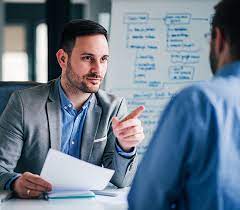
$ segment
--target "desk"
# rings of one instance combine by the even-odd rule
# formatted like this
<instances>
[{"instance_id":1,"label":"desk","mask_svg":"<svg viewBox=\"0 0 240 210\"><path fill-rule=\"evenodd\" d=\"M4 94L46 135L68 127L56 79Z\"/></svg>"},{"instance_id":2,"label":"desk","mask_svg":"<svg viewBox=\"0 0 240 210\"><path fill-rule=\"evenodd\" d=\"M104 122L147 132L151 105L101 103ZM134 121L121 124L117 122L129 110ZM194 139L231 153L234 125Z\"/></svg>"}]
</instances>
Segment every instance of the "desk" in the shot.
<instances>
[{"instance_id":1,"label":"desk","mask_svg":"<svg viewBox=\"0 0 240 210\"><path fill-rule=\"evenodd\" d=\"M102 196L98 195L97 194L95 198L73 199L50 200L48 201L44 200L30 199L29 200L25 199L11 199L7 201L2 203L0 206L0 210L81 210L127 210L128 206L127 205L127 196L129 189L130 188L125 188L123 189L114 189L113 191L117 193L119 195L116 197Z\"/></svg>"}]
</instances>

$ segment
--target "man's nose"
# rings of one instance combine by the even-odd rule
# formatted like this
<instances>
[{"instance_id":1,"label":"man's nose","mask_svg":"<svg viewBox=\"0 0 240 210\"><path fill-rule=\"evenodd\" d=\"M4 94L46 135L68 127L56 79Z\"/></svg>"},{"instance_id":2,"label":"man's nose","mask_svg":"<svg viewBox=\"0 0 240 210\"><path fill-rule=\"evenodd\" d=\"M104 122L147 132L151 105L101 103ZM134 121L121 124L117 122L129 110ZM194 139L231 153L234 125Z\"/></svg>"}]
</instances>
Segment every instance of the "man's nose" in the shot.
<instances>
[{"instance_id":1,"label":"man's nose","mask_svg":"<svg viewBox=\"0 0 240 210\"><path fill-rule=\"evenodd\" d=\"M103 63L102 63L99 61L95 61L92 65L92 70L91 68L92 72L94 72L100 74L102 71L103 67Z\"/></svg>"}]
</instances>

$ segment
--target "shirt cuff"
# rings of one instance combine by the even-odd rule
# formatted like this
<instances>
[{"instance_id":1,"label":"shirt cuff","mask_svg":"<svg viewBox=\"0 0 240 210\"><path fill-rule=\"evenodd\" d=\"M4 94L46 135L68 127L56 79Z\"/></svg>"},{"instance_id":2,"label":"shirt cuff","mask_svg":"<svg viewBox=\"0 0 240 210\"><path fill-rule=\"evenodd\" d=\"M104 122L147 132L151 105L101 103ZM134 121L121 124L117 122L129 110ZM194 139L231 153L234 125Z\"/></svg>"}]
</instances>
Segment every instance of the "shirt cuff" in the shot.
<instances>
[{"instance_id":1,"label":"shirt cuff","mask_svg":"<svg viewBox=\"0 0 240 210\"><path fill-rule=\"evenodd\" d=\"M120 146L119 146L117 142L116 142L115 146L117 153L126 158L132 158L136 153L136 147L133 147L132 151L128 152L124 152Z\"/></svg>"},{"instance_id":2,"label":"shirt cuff","mask_svg":"<svg viewBox=\"0 0 240 210\"><path fill-rule=\"evenodd\" d=\"M4 187L5 190L12 190L14 189L11 189L11 185L13 182L14 181L19 177L22 175L20 174L16 174L16 175L12 177L12 178L8 180Z\"/></svg>"}]
</instances>

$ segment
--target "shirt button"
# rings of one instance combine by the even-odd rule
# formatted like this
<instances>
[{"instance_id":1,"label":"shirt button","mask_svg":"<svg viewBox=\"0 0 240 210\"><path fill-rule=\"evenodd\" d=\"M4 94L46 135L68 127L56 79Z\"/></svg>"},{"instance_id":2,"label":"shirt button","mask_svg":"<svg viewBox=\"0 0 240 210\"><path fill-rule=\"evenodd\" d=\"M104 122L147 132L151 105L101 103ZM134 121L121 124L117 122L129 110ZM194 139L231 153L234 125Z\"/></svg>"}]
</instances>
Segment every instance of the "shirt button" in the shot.
<instances>
[{"instance_id":1,"label":"shirt button","mask_svg":"<svg viewBox=\"0 0 240 210\"><path fill-rule=\"evenodd\" d=\"M74 144L74 141L70 142L73 144Z\"/></svg>"},{"instance_id":2,"label":"shirt button","mask_svg":"<svg viewBox=\"0 0 240 210\"><path fill-rule=\"evenodd\" d=\"M64 109L67 109L67 106L64 106Z\"/></svg>"},{"instance_id":3,"label":"shirt button","mask_svg":"<svg viewBox=\"0 0 240 210\"><path fill-rule=\"evenodd\" d=\"M73 106L70 104L67 106L71 108Z\"/></svg>"}]
</instances>

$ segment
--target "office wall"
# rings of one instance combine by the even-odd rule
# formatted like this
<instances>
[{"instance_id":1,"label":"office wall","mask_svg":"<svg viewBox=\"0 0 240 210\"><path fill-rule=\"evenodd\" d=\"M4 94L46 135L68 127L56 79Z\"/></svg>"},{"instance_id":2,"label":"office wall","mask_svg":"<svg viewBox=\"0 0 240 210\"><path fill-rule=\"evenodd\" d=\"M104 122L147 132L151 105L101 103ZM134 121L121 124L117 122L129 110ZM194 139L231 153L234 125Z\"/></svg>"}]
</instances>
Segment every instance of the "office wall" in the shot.
<instances>
[{"instance_id":1,"label":"office wall","mask_svg":"<svg viewBox=\"0 0 240 210\"><path fill-rule=\"evenodd\" d=\"M4 18L4 7L3 0L0 0L0 81L2 78L2 60L3 46L4 48L3 43L3 34Z\"/></svg>"}]
</instances>

